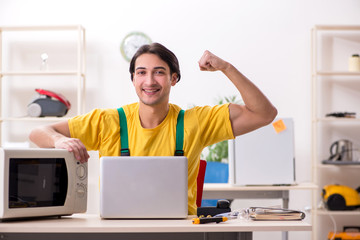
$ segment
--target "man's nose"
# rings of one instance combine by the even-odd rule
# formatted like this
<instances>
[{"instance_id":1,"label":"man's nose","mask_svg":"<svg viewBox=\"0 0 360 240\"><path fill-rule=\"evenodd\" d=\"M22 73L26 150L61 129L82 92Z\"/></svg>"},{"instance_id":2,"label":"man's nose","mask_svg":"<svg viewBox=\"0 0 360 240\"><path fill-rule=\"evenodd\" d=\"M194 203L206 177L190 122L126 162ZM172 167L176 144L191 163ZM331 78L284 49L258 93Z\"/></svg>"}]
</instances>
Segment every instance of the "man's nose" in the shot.
<instances>
[{"instance_id":1,"label":"man's nose","mask_svg":"<svg viewBox=\"0 0 360 240\"><path fill-rule=\"evenodd\" d=\"M150 73L146 76L146 80L145 80L147 84L151 85L152 84L156 83L155 77L154 74Z\"/></svg>"}]
</instances>

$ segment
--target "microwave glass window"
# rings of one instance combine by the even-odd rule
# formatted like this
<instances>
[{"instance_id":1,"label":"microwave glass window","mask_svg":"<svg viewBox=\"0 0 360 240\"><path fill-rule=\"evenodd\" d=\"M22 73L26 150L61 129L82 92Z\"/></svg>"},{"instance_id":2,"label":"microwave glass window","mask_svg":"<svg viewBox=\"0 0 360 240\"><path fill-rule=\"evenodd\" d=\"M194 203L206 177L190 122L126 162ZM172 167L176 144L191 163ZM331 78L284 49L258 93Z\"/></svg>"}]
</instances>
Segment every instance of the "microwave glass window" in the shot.
<instances>
[{"instance_id":1,"label":"microwave glass window","mask_svg":"<svg viewBox=\"0 0 360 240\"><path fill-rule=\"evenodd\" d=\"M67 196L68 179L66 163L64 158L10 158L10 165L9 188L9 208L21 208L40 207L63 206L65 202L66 194Z\"/></svg>"}]
</instances>

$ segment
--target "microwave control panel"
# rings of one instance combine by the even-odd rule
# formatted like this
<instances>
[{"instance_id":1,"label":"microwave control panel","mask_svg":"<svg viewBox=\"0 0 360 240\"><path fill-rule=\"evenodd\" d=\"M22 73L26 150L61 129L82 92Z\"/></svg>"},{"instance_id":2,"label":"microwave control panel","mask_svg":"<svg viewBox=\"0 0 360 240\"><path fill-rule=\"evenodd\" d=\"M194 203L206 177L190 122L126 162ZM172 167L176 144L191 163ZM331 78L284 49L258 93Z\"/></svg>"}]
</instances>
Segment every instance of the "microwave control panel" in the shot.
<instances>
[{"instance_id":1,"label":"microwave control panel","mask_svg":"<svg viewBox=\"0 0 360 240\"><path fill-rule=\"evenodd\" d=\"M81 199L81 201L75 201L75 209L79 212L86 212L87 208L87 182L88 168L87 163L83 163L77 162L76 173L77 180L76 189L76 197L77 199Z\"/></svg>"}]
</instances>

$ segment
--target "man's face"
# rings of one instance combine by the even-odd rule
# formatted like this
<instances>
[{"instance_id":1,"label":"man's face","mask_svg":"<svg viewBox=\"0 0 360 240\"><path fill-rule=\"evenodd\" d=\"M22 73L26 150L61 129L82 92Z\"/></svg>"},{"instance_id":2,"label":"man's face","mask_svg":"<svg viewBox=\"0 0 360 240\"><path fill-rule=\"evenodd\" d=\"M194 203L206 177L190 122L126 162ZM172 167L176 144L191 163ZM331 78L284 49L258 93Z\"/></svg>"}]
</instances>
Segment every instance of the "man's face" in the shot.
<instances>
[{"instance_id":1,"label":"man's face","mask_svg":"<svg viewBox=\"0 0 360 240\"><path fill-rule=\"evenodd\" d=\"M176 84L177 77L177 73L170 74L170 69L167 63L162 60L158 56L154 54L150 54L146 53L141 55L136 59L135 66L135 70L133 79L133 83L137 94L141 102L145 104L150 106L154 106L162 104L166 104L169 102L170 88Z\"/></svg>"}]
</instances>

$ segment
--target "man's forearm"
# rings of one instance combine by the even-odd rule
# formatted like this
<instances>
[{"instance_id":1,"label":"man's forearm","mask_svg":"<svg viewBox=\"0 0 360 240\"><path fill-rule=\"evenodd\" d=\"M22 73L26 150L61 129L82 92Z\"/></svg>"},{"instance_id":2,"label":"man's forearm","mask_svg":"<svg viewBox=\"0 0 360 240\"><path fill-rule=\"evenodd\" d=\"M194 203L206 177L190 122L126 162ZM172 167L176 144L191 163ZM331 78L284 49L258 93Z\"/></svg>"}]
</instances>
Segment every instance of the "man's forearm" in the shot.
<instances>
[{"instance_id":1,"label":"man's forearm","mask_svg":"<svg viewBox=\"0 0 360 240\"><path fill-rule=\"evenodd\" d=\"M44 127L40 127L36 128L31 132L29 137L31 141L37 145L38 147L45 148L54 148L56 139L58 139L65 136L59 133L54 129L50 126L42 126Z\"/></svg>"},{"instance_id":2,"label":"man's forearm","mask_svg":"<svg viewBox=\"0 0 360 240\"><path fill-rule=\"evenodd\" d=\"M46 127L39 127L32 130L29 136L29 139L39 147L44 148L54 148L55 144L54 143L53 137L55 130L48 126L44 126Z\"/></svg>"},{"instance_id":3,"label":"man's forearm","mask_svg":"<svg viewBox=\"0 0 360 240\"><path fill-rule=\"evenodd\" d=\"M63 121L52 125L36 128L30 134L29 138L33 142L38 146L42 148L50 148L65 149L69 151L69 152L73 152L76 159L81 162L87 162L90 157L85 146L79 139L75 138L71 138L69 127L67 121Z\"/></svg>"}]
</instances>

